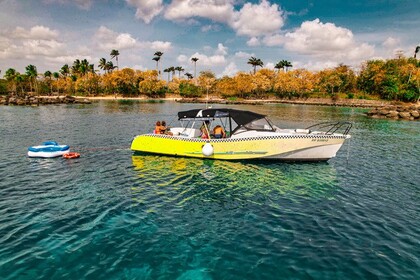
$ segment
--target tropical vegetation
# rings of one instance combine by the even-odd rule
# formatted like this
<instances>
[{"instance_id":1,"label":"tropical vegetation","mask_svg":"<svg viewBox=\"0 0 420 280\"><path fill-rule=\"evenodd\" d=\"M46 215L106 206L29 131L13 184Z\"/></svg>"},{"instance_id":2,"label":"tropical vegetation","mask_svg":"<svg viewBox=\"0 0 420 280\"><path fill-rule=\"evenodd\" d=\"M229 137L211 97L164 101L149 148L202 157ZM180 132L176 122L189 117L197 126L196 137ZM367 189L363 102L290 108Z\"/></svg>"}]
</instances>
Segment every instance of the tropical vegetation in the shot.
<instances>
[{"instance_id":1,"label":"tropical vegetation","mask_svg":"<svg viewBox=\"0 0 420 280\"><path fill-rule=\"evenodd\" d=\"M181 66L170 66L162 70L168 75L162 76L160 70L163 53L159 51L155 52L152 58L156 63L156 69L142 71L128 68L118 69L118 63L119 50L111 50L109 61L102 57L97 63L99 70L95 70L94 64L85 59L76 59L71 66L65 64L54 72L48 70L41 74L34 65L28 65L25 69L25 73L20 73L13 68L7 69L4 73L4 79L0 79L0 93L5 94L12 91L17 94L28 93L43 95L69 94L76 95L103 95L118 94L126 96L133 96L145 95L151 97L162 97L168 94L175 94L187 97L199 97L209 94L220 96L226 98L307 98L311 97L375 99L396 100L411 102L420 100L420 62L416 57L420 47L416 47L413 57L408 58L400 55L393 59L381 60L377 59L365 61L357 72L347 65L341 64L333 68L324 69L320 71L311 71L304 69L292 69L293 65L288 60L279 60L273 69L264 68L263 60L252 56L247 63L253 67L251 72L239 72L234 75L217 78L213 72L209 70L202 71L197 75L197 66L198 58L192 56L191 61L194 65L194 75L190 73L182 73L186 70ZM115 58L116 66L111 62Z\"/></svg>"}]
</instances>

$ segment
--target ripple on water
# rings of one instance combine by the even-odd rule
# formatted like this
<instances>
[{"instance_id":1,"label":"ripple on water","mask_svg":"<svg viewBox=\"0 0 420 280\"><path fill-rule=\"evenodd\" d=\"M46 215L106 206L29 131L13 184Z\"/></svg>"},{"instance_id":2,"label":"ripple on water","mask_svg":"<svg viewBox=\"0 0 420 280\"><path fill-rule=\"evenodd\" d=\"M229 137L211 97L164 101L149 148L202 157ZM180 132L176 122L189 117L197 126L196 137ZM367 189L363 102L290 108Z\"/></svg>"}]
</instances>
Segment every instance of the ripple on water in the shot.
<instances>
[{"instance_id":1,"label":"ripple on water","mask_svg":"<svg viewBox=\"0 0 420 280\"><path fill-rule=\"evenodd\" d=\"M419 214L419 181L417 169L420 149L416 149L420 134L419 127L410 123L366 119L357 109L286 106L266 106L250 109L273 115L275 120L285 119L286 124L311 123L315 120L340 120L345 116L355 121L352 141L328 163L227 162L147 155L131 155L128 136L147 131L155 119L165 119L172 113L192 107L187 104L157 104L137 103L130 105L103 102L82 107L64 106L44 108L8 108L0 110L0 130L7 141L1 147L0 184L0 279L122 278L137 279L260 279L285 278L348 279L383 278L420 279ZM82 155L78 160L26 158L26 147L51 139L68 144Z\"/></svg>"}]
</instances>

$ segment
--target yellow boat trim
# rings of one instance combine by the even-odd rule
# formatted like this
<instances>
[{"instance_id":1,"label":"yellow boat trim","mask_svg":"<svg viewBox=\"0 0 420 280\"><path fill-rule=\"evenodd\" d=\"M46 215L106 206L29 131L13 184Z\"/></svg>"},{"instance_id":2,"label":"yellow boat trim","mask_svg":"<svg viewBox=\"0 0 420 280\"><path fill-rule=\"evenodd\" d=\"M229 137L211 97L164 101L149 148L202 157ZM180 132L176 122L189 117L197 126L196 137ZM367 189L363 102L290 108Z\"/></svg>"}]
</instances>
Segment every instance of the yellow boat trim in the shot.
<instances>
[{"instance_id":1,"label":"yellow boat trim","mask_svg":"<svg viewBox=\"0 0 420 280\"><path fill-rule=\"evenodd\" d=\"M234 139L230 138L222 139L206 139L178 137L163 135L146 134L135 137L130 148L135 151L168 155L204 158L232 160L249 159L267 157L272 157L289 154L297 151L302 150L325 146L342 144L346 138L345 136L315 135L310 136L304 135L296 135L291 136L285 135ZM202 149L205 143L210 143L213 147L214 153L210 156L203 156Z\"/></svg>"},{"instance_id":2,"label":"yellow boat trim","mask_svg":"<svg viewBox=\"0 0 420 280\"><path fill-rule=\"evenodd\" d=\"M265 154L268 152L266 151L229 151L225 152L214 152L214 154L219 155L227 154L232 155L237 154L235 155L244 154ZM201 150L200 152L187 152L187 154L202 154Z\"/></svg>"}]
</instances>

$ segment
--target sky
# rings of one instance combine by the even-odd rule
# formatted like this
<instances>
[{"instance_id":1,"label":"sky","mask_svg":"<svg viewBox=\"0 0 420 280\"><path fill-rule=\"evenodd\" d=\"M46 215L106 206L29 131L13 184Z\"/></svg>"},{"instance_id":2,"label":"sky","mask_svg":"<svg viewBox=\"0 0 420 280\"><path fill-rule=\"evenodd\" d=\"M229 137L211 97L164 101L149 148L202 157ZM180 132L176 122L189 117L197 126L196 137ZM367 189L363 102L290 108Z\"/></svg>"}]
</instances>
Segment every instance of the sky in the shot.
<instances>
[{"instance_id":1,"label":"sky","mask_svg":"<svg viewBox=\"0 0 420 280\"><path fill-rule=\"evenodd\" d=\"M9 67L23 73L28 64L34 64L40 73L47 71L56 72L65 64L72 65L75 59L86 59L97 67L100 58L111 59L110 52L114 49L119 50L119 68L128 67L141 70L156 70L156 63L153 59L155 51L163 52L160 69L181 66L189 73L194 74L194 65L191 61L192 56L197 58L197 72L211 70L218 77L235 75L239 71L251 72L252 68L247 62L252 56L261 59L265 68L273 69L280 60L289 60L295 68L304 68L316 71L343 63L357 70L363 61L370 59L386 59L395 57L396 51L403 51L406 56L413 56L415 47L420 44L420 0L275 0L110 0L0 0L0 77Z\"/></svg>"}]
</instances>

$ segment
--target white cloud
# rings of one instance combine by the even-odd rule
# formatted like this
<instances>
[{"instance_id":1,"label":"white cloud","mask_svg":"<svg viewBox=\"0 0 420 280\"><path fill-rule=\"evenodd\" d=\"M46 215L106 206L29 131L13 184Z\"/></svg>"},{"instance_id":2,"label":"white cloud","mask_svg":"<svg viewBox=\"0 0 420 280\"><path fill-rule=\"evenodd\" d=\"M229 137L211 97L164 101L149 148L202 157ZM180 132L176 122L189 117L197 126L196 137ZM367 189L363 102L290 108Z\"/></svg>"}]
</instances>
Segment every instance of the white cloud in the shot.
<instances>
[{"instance_id":1,"label":"white cloud","mask_svg":"<svg viewBox=\"0 0 420 280\"><path fill-rule=\"evenodd\" d=\"M235 11L234 5L238 2L234 0L173 0L166 8L164 15L166 19L174 21L186 21L193 20L194 25L198 23L192 18L202 18L209 19L215 22L225 23L235 30L238 35L242 35L250 37L254 37L273 34L279 31L284 24L284 20L285 14L277 4L272 4L267 0L263 0L258 4L245 3L239 11ZM215 28L219 29L218 25L206 25L201 28L202 32L207 32Z\"/></svg>"},{"instance_id":2,"label":"white cloud","mask_svg":"<svg viewBox=\"0 0 420 280\"><path fill-rule=\"evenodd\" d=\"M227 55L227 52L228 48L226 47L221 43L219 43L218 46L216 53L216 54L221 55Z\"/></svg>"},{"instance_id":3,"label":"white cloud","mask_svg":"<svg viewBox=\"0 0 420 280\"><path fill-rule=\"evenodd\" d=\"M79 59L86 59L91 62L92 58L91 56L85 56L81 57L80 55L63 55L65 56L61 56L47 57L46 60L48 62L63 64L69 64L73 62L74 60Z\"/></svg>"},{"instance_id":4,"label":"white cloud","mask_svg":"<svg viewBox=\"0 0 420 280\"><path fill-rule=\"evenodd\" d=\"M207 18L217 22L221 22L225 23L229 21L232 16L233 12L233 0L173 0L171 4L167 8L164 15L166 19L171 20L177 20L182 21L192 17L198 17Z\"/></svg>"},{"instance_id":5,"label":"white cloud","mask_svg":"<svg viewBox=\"0 0 420 280\"><path fill-rule=\"evenodd\" d=\"M315 54L327 51L338 51L346 49L353 44L353 34L349 29L338 27L332 23L323 23L318 19L314 19L316 20L303 22L300 27L296 31L285 35L288 40L285 43L286 49L295 51L304 54Z\"/></svg>"},{"instance_id":6,"label":"white cloud","mask_svg":"<svg viewBox=\"0 0 420 280\"><path fill-rule=\"evenodd\" d=\"M235 57L242 58L250 58L251 56L255 56L255 54L253 53L248 53L240 51L235 53Z\"/></svg>"},{"instance_id":7,"label":"white cloud","mask_svg":"<svg viewBox=\"0 0 420 280\"><path fill-rule=\"evenodd\" d=\"M139 65L137 64L131 67L136 70L139 70L144 71L149 69L147 68L142 65Z\"/></svg>"},{"instance_id":8,"label":"white cloud","mask_svg":"<svg viewBox=\"0 0 420 280\"><path fill-rule=\"evenodd\" d=\"M373 56L375 52L374 47L366 43L361 43L363 44L356 45L351 48L345 56L352 60L356 60L365 59L369 58Z\"/></svg>"},{"instance_id":9,"label":"white cloud","mask_svg":"<svg viewBox=\"0 0 420 280\"><path fill-rule=\"evenodd\" d=\"M41 26L35 26L29 29L25 29L21 27L16 27L14 30L4 31L0 33L0 58L5 59L33 59L37 57L53 57L65 52L65 45L57 40L58 32L47 27Z\"/></svg>"},{"instance_id":10,"label":"white cloud","mask_svg":"<svg viewBox=\"0 0 420 280\"><path fill-rule=\"evenodd\" d=\"M191 58L196 57L194 58L198 58L197 65L209 67L214 68L212 67L222 66L226 64L226 57L225 57L228 53L228 48L226 47L221 43L220 42L217 46L217 50L209 46L205 46L203 49L207 52L213 54L208 54L210 55L199 53L197 52L192 55L188 57L185 55L179 55L177 58L177 62L186 64L187 63L191 63Z\"/></svg>"},{"instance_id":11,"label":"white cloud","mask_svg":"<svg viewBox=\"0 0 420 280\"><path fill-rule=\"evenodd\" d=\"M323 69L332 68L338 66L339 62L338 64L336 61L327 60L315 61L310 60L312 61L307 61L303 62L299 61L295 61L292 63L295 69L302 68L314 71L325 70Z\"/></svg>"},{"instance_id":12,"label":"white cloud","mask_svg":"<svg viewBox=\"0 0 420 280\"><path fill-rule=\"evenodd\" d=\"M185 55L179 55L177 58L177 62L182 63L180 64L188 62L189 58Z\"/></svg>"},{"instance_id":13,"label":"white cloud","mask_svg":"<svg viewBox=\"0 0 420 280\"><path fill-rule=\"evenodd\" d=\"M400 45L400 40L396 38L390 37L389 37L382 43L382 47L383 46L387 49L393 49Z\"/></svg>"},{"instance_id":14,"label":"white cloud","mask_svg":"<svg viewBox=\"0 0 420 280\"><path fill-rule=\"evenodd\" d=\"M127 49L134 49L138 48L145 49L150 49L153 51L160 51L164 52L172 48L172 43L165 41L137 41L131 34L125 33L118 33L107 28L103 26L101 26L94 35L94 39L96 44L100 50L105 51L109 51L113 49L122 50Z\"/></svg>"},{"instance_id":15,"label":"white cloud","mask_svg":"<svg viewBox=\"0 0 420 280\"><path fill-rule=\"evenodd\" d=\"M204 32L216 31L216 32L221 30L221 29L220 25L214 24L210 24L212 25L206 25L201 27L201 31Z\"/></svg>"},{"instance_id":16,"label":"white cloud","mask_svg":"<svg viewBox=\"0 0 420 280\"><path fill-rule=\"evenodd\" d=\"M154 18L161 13L164 7L163 5L163 1L161 0L125 0L128 4L137 8L136 13L136 18L143 20L145 23L149 24L153 19Z\"/></svg>"},{"instance_id":17,"label":"white cloud","mask_svg":"<svg viewBox=\"0 0 420 280\"><path fill-rule=\"evenodd\" d=\"M284 36L283 36L279 34L272 34L274 35L269 35L264 37L263 41L264 45L269 46L278 46L282 45L285 41Z\"/></svg>"},{"instance_id":18,"label":"white cloud","mask_svg":"<svg viewBox=\"0 0 420 280\"><path fill-rule=\"evenodd\" d=\"M197 63L197 65L208 66L217 66L224 65L226 62L225 57L222 55L216 55L208 56L204 54L196 53L192 55L188 60L191 61L191 58L195 57L199 59Z\"/></svg>"},{"instance_id":19,"label":"white cloud","mask_svg":"<svg viewBox=\"0 0 420 280\"><path fill-rule=\"evenodd\" d=\"M283 12L280 7L276 4L271 4L266 0L262 0L259 4L255 4L247 3L242 7L240 11L234 13L233 19L230 24L236 31L238 35L243 35L251 37L255 36L268 35L272 34L279 31L282 26L284 25Z\"/></svg>"},{"instance_id":20,"label":"white cloud","mask_svg":"<svg viewBox=\"0 0 420 280\"><path fill-rule=\"evenodd\" d=\"M360 43L355 41L352 31L342 27L338 27L332 23L323 23L318 19L314 19L316 20L303 22L299 28L294 32L290 32L285 35L285 41L284 45L287 50L300 54L310 55L318 57L331 58L338 60L350 59L353 60L359 60L370 57L374 54L374 47L366 43Z\"/></svg>"},{"instance_id":21,"label":"white cloud","mask_svg":"<svg viewBox=\"0 0 420 280\"><path fill-rule=\"evenodd\" d=\"M275 63L269 62L266 64L265 64L264 68L271 69L273 70L275 65L273 64Z\"/></svg>"},{"instance_id":22,"label":"white cloud","mask_svg":"<svg viewBox=\"0 0 420 280\"><path fill-rule=\"evenodd\" d=\"M258 39L259 38L253 37L249 39L246 44L249 46L253 47L261 45L260 44L260 43Z\"/></svg>"},{"instance_id":23,"label":"white cloud","mask_svg":"<svg viewBox=\"0 0 420 280\"><path fill-rule=\"evenodd\" d=\"M38 55L45 56L53 56L57 54L58 50L62 49L63 45L63 44L56 41L50 40L51 41L43 40L28 40L23 42L22 47L23 52L28 55L32 55L34 56Z\"/></svg>"},{"instance_id":24,"label":"white cloud","mask_svg":"<svg viewBox=\"0 0 420 280\"><path fill-rule=\"evenodd\" d=\"M168 50L172 48L172 44L171 42L163 41L155 41L149 42L151 41L147 41L145 42L141 42L139 43L139 47L148 48L155 51L161 51L163 52Z\"/></svg>"},{"instance_id":25,"label":"white cloud","mask_svg":"<svg viewBox=\"0 0 420 280\"><path fill-rule=\"evenodd\" d=\"M223 71L222 74L222 76L234 76L239 71L235 63L234 62L230 62L232 63L229 63Z\"/></svg>"},{"instance_id":26,"label":"white cloud","mask_svg":"<svg viewBox=\"0 0 420 280\"><path fill-rule=\"evenodd\" d=\"M101 50L123 49L134 48L136 45L136 39L132 38L130 34L126 33L121 33L119 34L103 26L101 26L94 35L94 39L95 39L98 46Z\"/></svg>"},{"instance_id":27,"label":"white cloud","mask_svg":"<svg viewBox=\"0 0 420 280\"><path fill-rule=\"evenodd\" d=\"M16 27L15 30L9 35L13 38L31 39L38 40L36 39L45 40L56 39L58 36L58 32L47 27L38 25L32 27L28 30L25 29L21 27Z\"/></svg>"}]
</instances>

